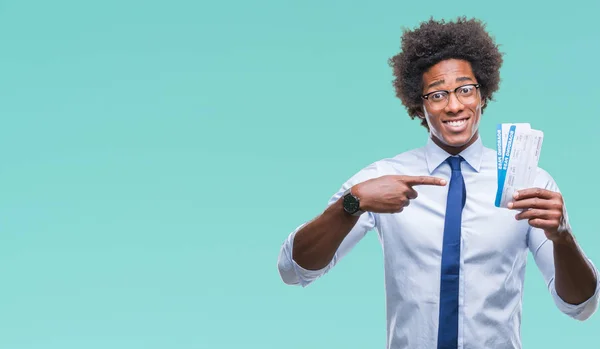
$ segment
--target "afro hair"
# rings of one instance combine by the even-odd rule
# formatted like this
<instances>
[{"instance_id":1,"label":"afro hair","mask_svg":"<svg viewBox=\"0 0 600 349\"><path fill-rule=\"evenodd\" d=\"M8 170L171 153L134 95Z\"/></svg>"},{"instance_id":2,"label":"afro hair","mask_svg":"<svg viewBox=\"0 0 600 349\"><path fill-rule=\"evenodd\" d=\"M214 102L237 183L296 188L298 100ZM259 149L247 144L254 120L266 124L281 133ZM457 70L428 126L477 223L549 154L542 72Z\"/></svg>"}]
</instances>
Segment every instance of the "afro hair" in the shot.
<instances>
[{"instance_id":1,"label":"afro hair","mask_svg":"<svg viewBox=\"0 0 600 349\"><path fill-rule=\"evenodd\" d=\"M445 22L444 20L436 21L432 18L427 21L421 23L419 27L413 30L403 29L401 52L388 60L395 77L393 83L397 96L406 108L409 116L413 119L422 113L422 106L423 74L431 67L441 61L449 59L459 59L468 61L478 82L481 86L481 93L483 102L482 111L487 105L487 100L493 100L493 94L498 90L500 81L500 68L503 62L502 54L492 38L485 30L485 24L479 20L460 17L455 21ZM427 128L427 122L423 119L421 124Z\"/></svg>"}]
</instances>

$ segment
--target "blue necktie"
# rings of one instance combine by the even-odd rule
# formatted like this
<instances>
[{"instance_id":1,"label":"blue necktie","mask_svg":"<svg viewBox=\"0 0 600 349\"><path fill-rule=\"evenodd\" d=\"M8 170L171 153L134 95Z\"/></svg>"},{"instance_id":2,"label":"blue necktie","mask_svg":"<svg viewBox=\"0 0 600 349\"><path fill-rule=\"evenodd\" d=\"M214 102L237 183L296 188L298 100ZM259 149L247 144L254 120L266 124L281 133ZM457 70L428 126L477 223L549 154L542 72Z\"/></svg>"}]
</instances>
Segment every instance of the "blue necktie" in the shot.
<instances>
[{"instance_id":1,"label":"blue necktie","mask_svg":"<svg viewBox=\"0 0 600 349\"><path fill-rule=\"evenodd\" d=\"M456 349L458 345L458 319L460 251L462 212L465 203L466 195L465 187L460 165L464 158L460 157L449 157L447 161L452 170L447 201L444 230L441 270L440 305L439 314L438 349Z\"/></svg>"}]
</instances>

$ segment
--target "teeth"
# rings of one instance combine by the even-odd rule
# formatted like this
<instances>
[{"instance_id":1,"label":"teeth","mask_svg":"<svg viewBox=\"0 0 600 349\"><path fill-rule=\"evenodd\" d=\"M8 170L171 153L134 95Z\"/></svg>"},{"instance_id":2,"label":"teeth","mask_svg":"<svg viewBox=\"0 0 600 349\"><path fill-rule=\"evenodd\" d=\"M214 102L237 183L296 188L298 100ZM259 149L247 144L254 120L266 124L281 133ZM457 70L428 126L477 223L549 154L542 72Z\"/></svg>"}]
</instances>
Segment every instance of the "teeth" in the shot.
<instances>
[{"instance_id":1,"label":"teeth","mask_svg":"<svg viewBox=\"0 0 600 349\"><path fill-rule=\"evenodd\" d=\"M464 118L463 120L457 121L448 121L447 124L449 124L451 126L459 126L463 125L466 121Z\"/></svg>"}]
</instances>

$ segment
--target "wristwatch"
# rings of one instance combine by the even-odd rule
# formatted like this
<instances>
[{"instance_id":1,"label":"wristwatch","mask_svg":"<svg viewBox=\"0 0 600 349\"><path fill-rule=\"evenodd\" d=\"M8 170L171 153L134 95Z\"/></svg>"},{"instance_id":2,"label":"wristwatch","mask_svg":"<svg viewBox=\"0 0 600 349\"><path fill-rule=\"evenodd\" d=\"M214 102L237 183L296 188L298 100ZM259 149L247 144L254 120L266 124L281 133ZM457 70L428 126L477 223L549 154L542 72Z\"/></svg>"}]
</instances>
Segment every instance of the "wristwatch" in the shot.
<instances>
[{"instance_id":1,"label":"wristwatch","mask_svg":"<svg viewBox=\"0 0 600 349\"><path fill-rule=\"evenodd\" d=\"M344 192L343 197L343 208L345 212L353 216L359 216L363 214L365 212L360 209L360 202L359 198L352 194L351 189L351 187Z\"/></svg>"}]
</instances>

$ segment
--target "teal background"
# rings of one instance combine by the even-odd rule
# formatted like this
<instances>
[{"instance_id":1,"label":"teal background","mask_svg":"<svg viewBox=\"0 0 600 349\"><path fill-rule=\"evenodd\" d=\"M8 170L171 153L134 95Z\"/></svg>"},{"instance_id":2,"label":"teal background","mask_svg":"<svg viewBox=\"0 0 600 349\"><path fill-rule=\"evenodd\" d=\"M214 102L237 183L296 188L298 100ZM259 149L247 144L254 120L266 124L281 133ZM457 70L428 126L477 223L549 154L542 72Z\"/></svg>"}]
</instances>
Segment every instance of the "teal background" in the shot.
<instances>
[{"instance_id":1,"label":"teal background","mask_svg":"<svg viewBox=\"0 0 600 349\"><path fill-rule=\"evenodd\" d=\"M0 349L150 348L385 348L384 290L381 250L375 234L369 234L335 270L306 289L282 284L276 266L280 244L296 226L320 213L331 196L350 175L372 162L425 144L426 130L408 118L391 86L392 75L386 60L399 51L401 27L412 27L430 17L451 19L461 14L483 19L505 53L501 89L485 113L480 127L485 145L494 149L494 128L497 122L527 122L546 133L540 164L553 175L565 195L576 234L588 256L600 265L600 238L598 232L597 133L600 126L596 56L600 53L597 1L541 2L372 1L352 4L345 1L161 1L109 0L101 1L0 1ZM555 306L531 257L525 287L522 333L525 348L592 348L599 339L600 315L582 323L562 315Z\"/></svg>"}]
</instances>

